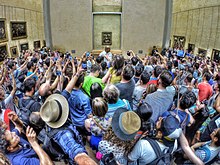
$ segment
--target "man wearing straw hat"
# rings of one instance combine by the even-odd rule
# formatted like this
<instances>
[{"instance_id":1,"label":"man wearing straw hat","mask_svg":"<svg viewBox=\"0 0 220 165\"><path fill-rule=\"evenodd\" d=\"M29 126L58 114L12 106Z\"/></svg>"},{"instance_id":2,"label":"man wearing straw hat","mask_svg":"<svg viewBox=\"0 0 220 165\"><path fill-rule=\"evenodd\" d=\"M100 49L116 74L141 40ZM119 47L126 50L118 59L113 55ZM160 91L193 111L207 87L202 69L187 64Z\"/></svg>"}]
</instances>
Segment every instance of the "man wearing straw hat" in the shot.
<instances>
[{"instance_id":1,"label":"man wearing straw hat","mask_svg":"<svg viewBox=\"0 0 220 165\"><path fill-rule=\"evenodd\" d=\"M59 130L53 137L54 141L61 147L65 154L67 154L71 163L74 161L78 164L81 165L91 165L96 164L93 160L86 155L86 151L82 143L81 137L75 127L75 126L68 124L67 121L69 113L69 106L67 101L65 97L59 94L52 94L47 98L45 102L42 106L40 110L40 113L41 117L50 128L48 128L52 130L60 128L59 129Z\"/></svg>"}]
</instances>

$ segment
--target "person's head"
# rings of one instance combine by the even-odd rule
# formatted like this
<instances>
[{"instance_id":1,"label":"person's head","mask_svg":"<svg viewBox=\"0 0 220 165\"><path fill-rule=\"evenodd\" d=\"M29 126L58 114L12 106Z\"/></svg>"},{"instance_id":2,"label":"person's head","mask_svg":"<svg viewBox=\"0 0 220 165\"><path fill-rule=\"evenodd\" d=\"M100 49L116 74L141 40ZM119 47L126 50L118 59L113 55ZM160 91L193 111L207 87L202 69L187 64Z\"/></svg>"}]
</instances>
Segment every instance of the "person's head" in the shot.
<instances>
[{"instance_id":1,"label":"person's head","mask_svg":"<svg viewBox=\"0 0 220 165\"><path fill-rule=\"evenodd\" d=\"M143 104L137 108L136 112L139 117L140 117L141 121L148 121L152 115L153 112L152 109L151 105L150 105L146 103Z\"/></svg>"},{"instance_id":2,"label":"person's head","mask_svg":"<svg viewBox=\"0 0 220 165\"><path fill-rule=\"evenodd\" d=\"M156 78L162 73L162 69L161 66L156 66L154 69L153 73Z\"/></svg>"},{"instance_id":3,"label":"person's head","mask_svg":"<svg viewBox=\"0 0 220 165\"><path fill-rule=\"evenodd\" d=\"M108 85L104 88L103 93L103 97L109 104L113 104L117 103L117 102L119 98L120 93L117 87L111 84L112 85Z\"/></svg>"},{"instance_id":4,"label":"person's head","mask_svg":"<svg viewBox=\"0 0 220 165\"><path fill-rule=\"evenodd\" d=\"M47 58L45 61L45 64L48 68L50 65L50 58Z\"/></svg>"},{"instance_id":5,"label":"person's head","mask_svg":"<svg viewBox=\"0 0 220 165\"><path fill-rule=\"evenodd\" d=\"M187 83L191 83L193 78L193 75L190 73L189 72L185 80L186 82Z\"/></svg>"},{"instance_id":6,"label":"person's head","mask_svg":"<svg viewBox=\"0 0 220 165\"><path fill-rule=\"evenodd\" d=\"M32 112L30 115L29 119L30 125L35 131L37 134L44 128L45 124L45 123L42 119L40 115L40 112Z\"/></svg>"},{"instance_id":7,"label":"person's head","mask_svg":"<svg viewBox=\"0 0 220 165\"><path fill-rule=\"evenodd\" d=\"M195 96L194 92L190 91L186 91L181 97L179 101L179 104L180 108L185 110L186 109L190 108L196 101L196 94Z\"/></svg>"},{"instance_id":8,"label":"person's head","mask_svg":"<svg viewBox=\"0 0 220 165\"><path fill-rule=\"evenodd\" d=\"M51 90L50 89L50 84L46 82L44 83L40 86L40 87L38 91L39 91L39 95L42 96L46 96L46 97L50 95L51 94L52 94Z\"/></svg>"},{"instance_id":9,"label":"person's head","mask_svg":"<svg viewBox=\"0 0 220 165\"><path fill-rule=\"evenodd\" d=\"M133 66L137 66L136 65L138 62L138 58L136 57L132 57L131 60Z\"/></svg>"},{"instance_id":10,"label":"person's head","mask_svg":"<svg viewBox=\"0 0 220 165\"><path fill-rule=\"evenodd\" d=\"M101 97L97 97L93 99L92 102L92 112L94 116L103 117L104 117L108 110L108 105L106 101L102 98Z\"/></svg>"},{"instance_id":11,"label":"person's head","mask_svg":"<svg viewBox=\"0 0 220 165\"><path fill-rule=\"evenodd\" d=\"M220 128L215 129L213 132L212 132L210 136L212 140L213 142L214 140L214 144L218 147L220 146Z\"/></svg>"},{"instance_id":12,"label":"person's head","mask_svg":"<svg viewBox=\"0 0 220 165\"><path fill-rule=\"evenodd\" d=\"M34 70L35 69L35 65L34 65L33 61L29 61L27 64L27 69L30 70L30 69Z\"/></svg>"},{"instance_id":13,"label":"person's head","mask_svg":"<svg viewBox=\"0 0 220 165\"><path fill-rule=\"evenodd\" d=\"M80 88L82 87L84 80L84 74L80 74L75 84L75 87Z\"/></svg>"},{"instance_id":14,"label":"person's head","mask_svg":"<svg viewBox=\"0 0 220 165\"><path fill-rule=\"evenodd\" d=\"M98 77L101 69L99 65L98 64L94 64L91 66L91 70L90 70L92 74L96 77Z\"/></svg>"},{"instance_id":15,"label":"person's head","mask_svg":"<svg viewBox=\"0 0 220 165\"><path fill-rule=\"evenodd\" d=\"M134 75L134 68L130 65L129 64L125 66L123 70L122 75L123 79L127 81L130 81L131 79Z\"/></svg>"},{"instance_id":16,"label":"person's head","mask_svg":"<svg viewBox=\"0 0 220 165\"><path fill-rule=\"evenodd\" d=\"M32 78L27 79L23 84L24 88L24 90L25 94L27 92L32 92L30 93L34 94L35 90L36 81Z\"/></svg>"},{"instance_id":17,"label":"person's head","mask_svg":"<svg viewBox=\"0 0 220 165\"><path fill-rule=\"evenodd\" d=\"M148 83L150 79L150 74L146 71L148 70L144 70L141 75L140 78L140 83L144 85Z\"/></svg>"},{"instance_id":18,"label":"person's head","mask_svg":"<svg viewBox=\"0 0 220 165\"><path fill-rule=\"evenodd\" d=\"M117 76L121 75L124 64L125 61L123 56L121 55L115 55L113 58L113 68L116 72L116 76Z\"/></svg>"},{"instance_id":19,"label":"person's head","mask_svg":"<svg viewBox=\"0 0 220 165\"><path fill-rule=\"evenodd\" d=\"M139 65L135 66L135 76L138 77L141 75L144 70L144 68L143 64L137 64Z\"/></svg>"},{"instance_id":20,"label":"person's head","mask_svg":"<svg viewBox=\"0 0 220 165\"><path fill-rule=\"evenodd\" d=\"M157 85L155 84L149 84L148 86L147 84L146 93L149 94L155 92L157 89Z\"/></svg>"},{"instance_id":21,"label":"person's head","mask_svg":"<svg viewBox=\"0 0 220 165\"><path fill-rule=\"evenodd\" d=\"M220 80L218 80L214 86L214 90L216 91L220 91Z\"/></svg>"},{"instance_id":22,"label":"person's head","mask_svg":"<svg viewBox=\"0 0 220 165\"><path fill-rule=\"evenodd\" d=\"M196 63L192 66L197 70L199 69L199 63Z\"/></svg>"},{"instance_id":23,"label":"person's head","mask_svg":"<svg viewBox=\"0 0 220 165\"><path fill-rule=\"evenodd\" d=\"M14 61L10 61L8 64L9 69L15 70L16 68L16 62Z\"/></svg>"},{"instance_id":24,"label":"person's head","mask_svg":"<svg viewBox=\"0 0 220 165\"><path fill-rule=\"evenodd\" d=\"M205 72L203 75L203 80L209 81L210 80L212 76L209 72Z\"/></svg>"},{"instance_id":25,"label":"person's head","mask_svg":"<svg viewBox=\"0 0 220 165\"><path fill-rule=\"evenodd\" d=\"M110 52L110 46L106 46L105 49L106 54L107 53Z\"/></svg>"},{"instance_id":26,"label":"person's head","mask_svg":"<svg viewBox=\"0 0 220 165\"><path fill-rule=\"evenodd\" d=\"M162 86L164 88L166 88L168 85L169 87L172 82L172 76L168 71L164 71L160 74L158 84Z\"/></svg>"},{"instance_id":27,"label":"person's head","mask_svg":"<svg viewBox=\"0 0 220 165\"><path fill-rule=\"evenodd\" d=\"M97 97L102 97L102 91L103 93L101 85L98 83L96 82L92 84L90 88L90 98L93 99Z\"/></svg>"},{"instance_id":28,"label":"person's head","mask_svg":"<svg viewBox=\"0 0 220 165\"><path fill-rule=\"evenodd\" d=\"M20 137L14 132L8 131L10 130L5 130L5 128L1 127L0 128L0 151L4 153L6 153L16 151L17 148L18 150L18 145L20 141Z\"/></svg>"},{"instance_id":29,"label":"person's head","mask_svg":"<svg viewBox=\"0 0 220 165\"><path fill-rule=\"evenodd\" d=\"M167 61L167 68L170 72L172 68L172 64L173 65L171 61Z\"/></svg>"},{"instance_id":30,"label":"person's head","mask_svg":"<svg viewBox=\"0 0 220 165\"><path fill-rule=\"evenodd\" d=\"M104 57L102 56L98 56L96 59L97 64L101 64L101 63L104 59Z\"/></svg>"},{"instance_id":31,"label":"person's head","mask_svg":"<svg viewBox=\"0 0 220 165\"><path fill-rule=\"evenodd\" d=\"M106 70L107 68L107 63L103 61L102 63L101 61L101 67L102 71Z\"/></svg>"}]
</instances>

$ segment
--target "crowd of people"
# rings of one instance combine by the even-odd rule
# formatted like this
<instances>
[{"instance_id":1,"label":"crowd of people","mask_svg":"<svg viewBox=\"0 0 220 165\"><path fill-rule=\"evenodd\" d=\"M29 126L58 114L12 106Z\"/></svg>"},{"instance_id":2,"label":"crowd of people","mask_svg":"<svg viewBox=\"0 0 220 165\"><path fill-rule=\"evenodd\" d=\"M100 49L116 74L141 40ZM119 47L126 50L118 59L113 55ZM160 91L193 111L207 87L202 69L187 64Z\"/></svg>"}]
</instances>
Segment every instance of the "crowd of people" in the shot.
<instances>
[{"instance_id":1,"label":"crowd of people","mask_svg":"<svg viewBox=\"0 0 220 165\"><path fill-rule=\"evenodd\" d=\"M159 53L155 46L151 54L141 58L130 49L125 56L111 53L111 49L107 46L96 58L90 52L86 52L79 58L73 57L69 52L63 53L45 48L33 51L23 51L17 59L6 58L1 66L0 75L0 162L4 164L22 165L37 164L51 165L56 161L62 161L69 164L90 165L100 164L105 165L120 165L173 164L203 164L220 163L220 78L220 69L217 63L205 57L194 56L191 52L186 53L182 48L168 49Z\"/></svg>"}]
</instances>

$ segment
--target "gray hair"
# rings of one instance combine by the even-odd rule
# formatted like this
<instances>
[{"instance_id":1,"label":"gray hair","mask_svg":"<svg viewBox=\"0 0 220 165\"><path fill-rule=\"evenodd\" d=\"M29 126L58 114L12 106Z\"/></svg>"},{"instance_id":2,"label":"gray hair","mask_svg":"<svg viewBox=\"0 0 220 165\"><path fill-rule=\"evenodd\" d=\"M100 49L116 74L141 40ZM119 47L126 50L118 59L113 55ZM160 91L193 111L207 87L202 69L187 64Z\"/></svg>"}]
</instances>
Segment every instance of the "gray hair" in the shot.
<instances>
[{"instance_id":1,"label":"gray hair","mask_svg":"<svg viewBox=\"0 0 220 165\"><path fill-rule=\"evenodd\" d=\"M116 86L114 85L108 85L104 88L103 93L103 97L108 103L113 104L117 102L120 94L120 92Z\"/></svg>"}]
</instances>

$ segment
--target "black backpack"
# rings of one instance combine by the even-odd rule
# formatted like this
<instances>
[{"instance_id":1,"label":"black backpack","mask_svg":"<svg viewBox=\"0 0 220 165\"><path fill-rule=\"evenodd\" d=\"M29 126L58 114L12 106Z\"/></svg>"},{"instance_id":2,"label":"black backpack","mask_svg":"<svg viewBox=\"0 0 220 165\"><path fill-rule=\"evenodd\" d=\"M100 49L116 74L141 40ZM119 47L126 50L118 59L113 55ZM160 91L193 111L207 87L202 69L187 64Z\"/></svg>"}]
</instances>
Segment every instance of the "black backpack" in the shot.
<instances>
[{"instance_id":1,"label":"black backpack","mask_svg":"<svg viewBox=\"0 0 220 165\"><path fill-rule=\"evenodd\" d=\"M18 114L17 112L19 118L23 121L24 126L26 127L30 124L29 121L29 117L31 113L30 109L31 107L35 102L35 100L31 99L30 99L29 103L25 106L23 106L22 101L24 99L20 99L19 102L19 109Z\"/></svg>"},{"instance_id":2,"label":"black backpack","mask_svg":"<svg viewBox=\"0 0 220 165\"><path fill-rule=\"evenodd\" d=\"M148 164L155 165L170 165L171 163L172 158L172 154L170 152L164 153L161 151L161 149L156 141L152 139L148 138L145 139L150 143L150 144L154 150L155 153L157 158L153 161L150 163Z\"/></svg>"}]
</instances>

